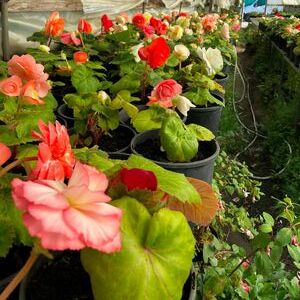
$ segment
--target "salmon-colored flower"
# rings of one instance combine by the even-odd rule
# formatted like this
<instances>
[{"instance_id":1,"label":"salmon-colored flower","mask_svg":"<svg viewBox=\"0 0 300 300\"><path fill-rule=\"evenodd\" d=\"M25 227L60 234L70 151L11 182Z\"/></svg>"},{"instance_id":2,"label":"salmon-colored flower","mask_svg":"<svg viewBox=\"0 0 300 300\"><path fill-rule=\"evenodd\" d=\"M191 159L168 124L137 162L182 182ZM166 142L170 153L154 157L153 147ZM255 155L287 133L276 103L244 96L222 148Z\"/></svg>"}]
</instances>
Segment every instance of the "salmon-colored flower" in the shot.
<instances>
[{"instance_id":1,"label":"salmon-colored flower","mask_svg":"<svg viewBox=\"0 0 300 300\"><path fill-rule=\"evenodd\" d=\"M82 51L78 51L73 54L73 58L76 63L86 63L88 60L88 54L86 52Z\"/></svg>"},{"instance_id":2,"label":"salmon-colored flower","mask_svg":"<svg viewBox=\"0 0 300 300\"><path fill-rule=\"evenodd\" d=\"M239 20L235 20L232 25L232 30L236 32L239 32L241 28L241 25Z\"/></svg>"},{"instance_id":3,"label":"salmon-colored flower","mask_svg":"<svg viewBox=\"0 0 300 300\"><path fill-rule=\"evenodd\" d=\"M38 80L45 81L48 79L49 75L46 73L44 73L44 66L41 64L37 64L35 60L31 55L27 54L25 55L20 55L22 56L14 55L8 62L8 72L10 75L14 75L18 76L23 80Z\"/></svg>"},{"instance_id":4,"label":"salmon-colored flower","mask_svg":"<svg viewBox=\"0 0 300 300\"><path fill-rule=\"evenodd\" d=\"M69 178L71 176L74 164L75 164L75 158L71 148L69 137L68 133L66 128L56 121L55 125L51 123L48 124L48 126L40 119L38 125L41 133L39 133L34 131L32 135L41 141L39 145L38 158L37 166L33 171L30 176L31 179L46 179L64 181L65 177Z\"/></svg>"},{"instance_id":5,"label":"salmon-colored flower","mask_svg":"<svg viewBox=\"0 0 300 300\"><path fill-rule=\"evenodd\" d=\"M21 92L22 86L22 81L19 76L14 75L10 77L1 81L0 84L0 92L8 96L19 96Z\"/></svg>"},{"instance_id":6,"label":"salmon-colored flower","mask_svg":"<svg viewBox=\"0 0 300 300\"><path fill-rule=\"evenodd\" d=\"M0 166L2 166L11 156L11 152L10 150L5 144L1 143L0 144Z\"/></svg>"},{"instance_id":7,"label":"salmon-colored flower","mask_svg":"<svg viewBox=\"0 0 300 300\"><path fill-rule=\"evenodd\" d=\"M45 25L45 29L44 30L46 35L48 36L55 37L60 36L64 29L64 27L65 23L63 18L60 18L59 14L57 11L53 11L55 12L52 12Z\"/></svg>"},{"instance_id":8,"label":"salmon-colored flower","mask_svg":"<svg viewBox=\"0 0 300 300\"><path fill-rule=\"evenodd\" d=\"M148 65L152 68L157 68L161 66L166 62L170 55L170 48L165 39L161 37L157 37L159 38L154 39L150 45L140 48L138 53L141 59L146 61Z\"/></svg>"},{"instance_id":9,"label":"salmon-colored flower","mask_svg":"<svg viewBox=\"0 0 300 300\"><path fill-rule=\"evenodd\" d=\"M215 29L217 25L217 17L213 14L208 14L202 18L202 25L205 30L209 32L213 32Z\"/></svg>"},{"instance_id":10,"label":"salmon-colored flower","mask_svg":"<svg viewBox=\"0 0 300 300\"><path fill-rule=\"evenodd\" d=\"M75 32L69 32L71 33L64 32L66 33L62 33L60 37L62 43L66 44L67 45L72 45L79 46L81 44L81 40L78 38L76 36Z\"/></svg>"},{"instance_id":11,"label":"salmon-colored flower","mask_svg":"<svg viewBox=\"0 0 300 300\"><path fill-rule=\"evenodd\" d=\"M77 27L79 32L85 33L89 34L92 33L93 29L91 23L89 22L85 19L81 18L78 23L78 26Z\"/></svg>"},{"instance_id":12,"label":"salmon-colored flower","mask_svg":"<svg viewBox=\"0 0 300 300\"><path fill-rule=\"evenodd\" d=\"M172 99L178 96L182 93L182 86L172 79L167 79L169 80L164 80L157 84L154 88L149 99L150 101L146 104L149 106L155 103L157 103L161 106L167 108L168 108L173 106Z\"/></svg>"},{"instance_id":13,"label":"salmon-colored flower","mask_svg":"<svg viewBox=\"0 0 300 300\"><path fill-rule=\"evenodd\" d=\"M23 102L29 104L33 104L38 105L45 104L45 101L41 100L39 96L38 89L37 91L36 85L34 80L29 80L23 87L21 93L21 98Z\"/></svg>"},{"instance_id":14,"label":"salmon-colored flower","mask_svg":"<svg viewBox=\"0 0 300 300\"><path fill-rule=\"evenodd\" d=\"M106 253L115 252L121 250L120 227L120 221L122 213L120 209L106 203L111 199L105 194L108 184L108 180L106 176L92 167L77 162L72 175L67 186L61 182L50 180L29 181L25 182L15 178L12 182L12 195L16 206L24 212L23 216L23 220L30 234L35 237L40 238L42 246L47 249L54 250L63 250L67 249L78 250L86 247L90 247Z\"/></svg>"},{"instance_id":15,"label":"salmon-colored flower","mask_svg":"<svg viewBox=\"0 0 300 300\"><path fill-rule=\"evenodd\" d=\"M154 173L150 171L145 170L136 168L128 170L127 168L123 168L120 173L121 181L122 179L123 184L125 184L128 190L129 191L137 189L139 190L143 190L148 189L146 190L156 191L157 189L157 179Z\"/></svg>"}]
</instances>

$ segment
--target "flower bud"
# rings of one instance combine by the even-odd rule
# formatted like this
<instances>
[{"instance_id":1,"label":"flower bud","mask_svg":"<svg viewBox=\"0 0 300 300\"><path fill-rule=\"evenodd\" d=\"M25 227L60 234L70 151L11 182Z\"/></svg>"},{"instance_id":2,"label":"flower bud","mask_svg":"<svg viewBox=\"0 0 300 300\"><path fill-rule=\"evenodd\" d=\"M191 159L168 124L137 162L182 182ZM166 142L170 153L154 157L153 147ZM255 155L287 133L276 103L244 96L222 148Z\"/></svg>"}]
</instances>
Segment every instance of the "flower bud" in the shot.
<instances>
[{"instance_id":1,"label":"flower bud","mask_svg":"<svg viewBox=\"0 0 300 300\"><path fill-rule=\"evenodd\" d=\"M50 47L49 47L45 45L40 45L39 48L39 50L43 52L48 53L50 52Z\"/></svg>"},{"instance_id":2,"label":"flower bud","mask_svg":"<svg viewBox=\"0 0 300 300\"><path fill-rule=\"evenodd\" d=\"M97 97L99 101L99 102L104 103L105 103L106 100L110 98L108 94L104 91L99 91Z\"/></svg>"}]
</instances>

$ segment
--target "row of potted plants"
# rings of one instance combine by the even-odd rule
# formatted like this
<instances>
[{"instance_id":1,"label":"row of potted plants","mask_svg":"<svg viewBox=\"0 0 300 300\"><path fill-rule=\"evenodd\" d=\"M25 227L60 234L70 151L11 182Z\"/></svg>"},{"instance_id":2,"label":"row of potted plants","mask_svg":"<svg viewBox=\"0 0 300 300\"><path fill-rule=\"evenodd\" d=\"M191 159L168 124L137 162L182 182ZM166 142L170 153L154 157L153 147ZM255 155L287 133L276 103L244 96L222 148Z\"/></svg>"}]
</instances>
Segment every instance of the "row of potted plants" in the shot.
<instances>
[{"instance_id":1,"label":"row of potted plants","mask_svg":"<svg viewBox=\"0 0 300 300\"><path fill-rule=\"evenodd\" d=\"M5 258L12 246L22 244L33 248L25 265L0 296L5 300L43 253L45 257L61 256L55 251L80 250L81 264L77 254L70 253L72 264L74 254L77 268L83 276L78 279L90 283L81 267L90 275L91 285L84 293L93 293L94 299L119 299L123 297L130 299L180 299L183 291L189 296L194 282L189 281L183 289L191 270L195 241L188 221L201 225L208 225L218 208L218 201L210 185L199 179L211 182L214 162L219 150L215 137L224 100L225 67L233 64L235 57L234 47L230 42L230 32L234 36L239 29L239 19L229 16L188 14L155 16L137 13L130 22L127 15L121 13L114 21L105 15L101 17L101 27L98 33L86 19L79 20L77 31L64 33L64 20L54 11L47 21L43 30L32 35L29 40L41 42L39 47L28 49L27 54L13 56L9 63L1 62L0 103L0 172L1 198L0 215L1 227L4 231L0 254ZM206 115L210 111L215 112L217 119L211 122ZM206 166L207 170L194 171L199 163ZM20 291L24 298L24 287ZM134 270L129 277L129 269ZM199 110L200 118L195 117ZM41 299L37 292L36 298Z\"/></svg>"},{"instance_id":2,"label":"row of potted plants","mask_svg":"<svg viewBox=\"0 0 300 300\"><path fill-rule=\"evenodd\" d=\"M277 46L284 51L291 61L299 69L300 59L300 19L296 17L292 16L288 17L284 17L281 13L277 13L271 17L264 17L260 20L259 27L262 31L266 33Z\"/></svg>"}]
</instances>

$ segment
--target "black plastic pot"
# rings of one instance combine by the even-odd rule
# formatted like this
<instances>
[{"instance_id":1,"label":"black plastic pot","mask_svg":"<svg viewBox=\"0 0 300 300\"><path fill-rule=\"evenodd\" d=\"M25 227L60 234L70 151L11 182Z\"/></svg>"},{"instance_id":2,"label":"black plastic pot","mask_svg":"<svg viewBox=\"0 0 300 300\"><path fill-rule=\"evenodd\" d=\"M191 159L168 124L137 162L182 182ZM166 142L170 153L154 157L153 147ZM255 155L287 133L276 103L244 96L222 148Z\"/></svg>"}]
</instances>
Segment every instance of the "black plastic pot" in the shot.
<instances>
[{"instance_id":1,"label":"black plastic pot","mask_svg":"<svg viewBox=\"0 0 300 300\"><path fill-rule=\"evenodd\" d=\"M130 118L124 109L122 109L119 113L120 122L123 124L130 126ZM140 111L147 110L145 109L150 108L146 105L142 104L143 105L137 105L137 107L139 110ZM179 112L177 111L178 114L184 123L186 122L187 118L187 117L183 115Z\"/></svg>"},{"instance_id":2,"label":"black plastic pot","mask_svg":"<svg viewBox=\"0 0 300 300\"><path fill-rule=\"evenodd\" d=\"M35 264L21 283L19 293L19 300L33 300L27 297L27 290L30 290L30 283L38 273L40 269L48 263L49 263L49 259L47 259L44 257L40 257ZM190 275L184 287L182 300L196 300L196 294L197 282L196 273L194 267L192 267ZM72 274L69 274L68 278L72 279ZM58 300L62 300L62 298L58 299L59 298L50 298L53 299ZM60 291L59 295L63 295L63 291ZM72 282L70 279L70 284L72 284Z\"/></svg>"},{"instance_id":3,"label":"black plastic pot","mask_svg":"<svg viewBox=\"0 0 300 300\"><path fill-rule=\"evenodd\" d=\"M223 108L223 107L215 104L207 107L200 107L198 106L189 110L187 119L186 124L190 124L193 123L207 128L213 132L215 134L218 132L220 120ZM224 97L220 94L214 92L213 95L217 98L224 103L225 103L225 101Z\"/></svg>"},{"instance_id":4,"label":"black plastic pot","mask_svg":"<svg viewBox=\"0 0 300 300\"><path fill-rule=\"evenodd\" d=\"M205 147L207 154L205 159L192 162L178 163L163 161L157 161L153 160L155 163L164 168L171 171L184 174L186 176L196 178L210 183L212 182L214 166L214 162L217 157L220 150L219 143L215 140L208 142L199 142L199 151ZM140 153L136 150L137 146L149 140L153 141L153 145L156 144L159 139L159 130L150 130L136 135L133 139L131 143L131 149L133 153L141 155L147 157L145 153ZM157 151L161 151L158 148Z\"/></svg>"},{"instance_id":5,"label":"black plastic pot","mask_svg":"<svg viewBox=\"0 0 300 300\"><path fill-rule=\"evenodd\" d=\"M68 128L72 128L74 125L74 118L72 109L71 109L64 103L58 107L57 112L58 116L59 116L66 121L67 125Z\"/></svg>"},{"instance_id":6,"label":"black plastic pot","mask_svg":"<svg viewBox=\"0 0 300 300\"><path fill-rule=\"evenodd\" d=\"M225 87L228 82L229 78L228 74L225 74L225 76L217 75L215 76L214 80L222 86Z\"/></svg>"}]
</instances>

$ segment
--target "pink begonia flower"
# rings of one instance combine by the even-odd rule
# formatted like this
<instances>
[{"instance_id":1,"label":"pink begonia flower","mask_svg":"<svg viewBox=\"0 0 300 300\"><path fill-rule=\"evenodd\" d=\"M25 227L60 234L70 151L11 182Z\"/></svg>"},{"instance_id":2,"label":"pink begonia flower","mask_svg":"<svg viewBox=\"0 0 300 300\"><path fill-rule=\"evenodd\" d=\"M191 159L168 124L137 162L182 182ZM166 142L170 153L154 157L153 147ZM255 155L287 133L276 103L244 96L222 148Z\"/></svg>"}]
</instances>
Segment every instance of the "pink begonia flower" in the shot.
<instances>
[{"instance_id":1,"label":"pink begonia flower","mask_svg":"<svg viewBox=\"0 0 300 300\"><path fill-rule=\"evenodd\" d=\"M21 98L24 103L31 104L40 105L45 104L45 101L44 101L39 98L39 94L36 88L36 85L34 80L29 80L23 87L21 93Z\"/></svg>"},{"instance_id":2,"label":"pink begonia flower","mask_svg":"<svg viewBox=\"0 0 300 300\"><path fill-rule=\"evenodd\" d=\"M75 32L70 32L72 33L62 33L60 37L62 42L63 43L67 45L71 45L73 44L77 46L79 46L81 44L81 40L78 38L76 36Z\"/></svg>"},{"instance_id":3,"label":"pink begonia flower","mask_svg":"<svg viewBox=\"0 0 300 300\"><path fill-rule=\"evenodd\" d=\"M46 73L44 73L44 66L41 64L37 64L35 60L31 55L27 54L25 55L20 55L22 56L15 55L9 60L8 65L8 73L11 75L17 75L23 80L29 81L30 80L36 80L45 81L48 79L49 75Z\"/></svg>"},{"instance_id":4,"label":"pink begonia flower","mask_svg":"<svg viewBox=\"0 0 300 300\"><path fill-rule=\"evenodd\" d=\"M108 185L108 180L105 175L94 168L77 162L72 175L67 186L61 182L49 180L29 181L25 182L15 178L12 182L12 195L16 206L24 212L23 216L23 220L29 232L32 236L40 238L42 247L52 250L67 250L65 249L77 250L88 247L107 253L115 252L121 250L120 228L120 220L123 212L120 209L105 203L111 200L105 193Z\"/></svg>"},{"instance_id":5,"label":"pink begonia flower","mask_svg":"<svg viewBox=\"0 0 300 300\"><path fill-rule=\"evenodd\" d=\"M42 141L39 145L38 159L37 166L30 175L30 179L48 179L53 180L64 181L65 177L69 178L71 176L75 162L75 158L71 148L69 137L68 133L66 128L57 121L54 126L51 122L48 126L40 119L38 124L41 134L37 132L33 132L32 136Z\"/></svg>"},{"instance_id":6,"label":"pink begonia flower","mask_svg":"<svg viewBox=\"0 0 300 300\"><path fill-rule=\"evenodd\" d=\"M0 82L0 92L8 96L19 96L21 92L22 86L22 81L18 76L14 75L10 77L5 79Z\"/></svg>"},{"instance_id":7,"label":"pink begonia flower","mask_svg":"<svg viewBox=\"0 0 300 300\"><path fill-rule=\"evenodd\" d=\"M141 28L146 37L147 38L148 38L152 37L155 32L155 30L153 26L147 24L141 27Z\"/></svg>"},{"instance_id":8,"label":"pink begonia flower","mask_svg":"<svg viewBox=\"0 0 300 300\"><path fill-rule=\"evenodd\" d=\"M0 166L2 166L11 156L11 152L10 150L5 144L1 143L0 144Z\"/></svg>"},{"instance_id":9,"label":"pink begonia flower","mask_svg":"<svg viewBox=\"0 0 300 300\"><path fill-rule=\"evenodd\" d=\"M149 99L150 101L146 104L149 106L155 103L157 103L161 106L166 108L171 107L173 106L172 99L178 96L182 93L182 86L172 79L167 79L169 80L164 80L157 84L154 88Z\"/></svg>"}]
</instances>

